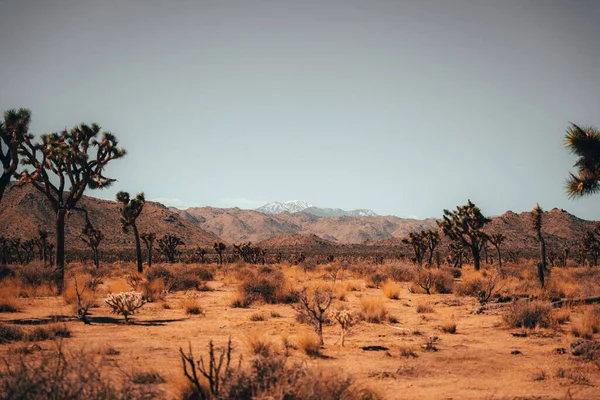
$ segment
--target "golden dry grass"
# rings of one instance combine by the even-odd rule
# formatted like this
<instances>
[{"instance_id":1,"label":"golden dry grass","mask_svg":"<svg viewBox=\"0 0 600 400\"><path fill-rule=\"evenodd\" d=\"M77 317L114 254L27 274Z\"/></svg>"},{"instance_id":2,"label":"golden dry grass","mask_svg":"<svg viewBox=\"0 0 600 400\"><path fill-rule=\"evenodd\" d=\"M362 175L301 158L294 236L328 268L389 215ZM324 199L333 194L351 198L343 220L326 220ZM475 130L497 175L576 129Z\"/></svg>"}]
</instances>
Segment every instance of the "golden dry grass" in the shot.
<instances>
[{"instance_id":1,"label":"golden dry grass","mask_svg":"<svg viewBox=\"0 0 600 400\"><path fill-rule=\"evenodd\" d=\"M383 284L382 289L383 294L389 299L393 299L394 300L399 299L400 295L400 290L401 288L399 284L393 281L389 280Z\"/></svg>"}]
</instances>

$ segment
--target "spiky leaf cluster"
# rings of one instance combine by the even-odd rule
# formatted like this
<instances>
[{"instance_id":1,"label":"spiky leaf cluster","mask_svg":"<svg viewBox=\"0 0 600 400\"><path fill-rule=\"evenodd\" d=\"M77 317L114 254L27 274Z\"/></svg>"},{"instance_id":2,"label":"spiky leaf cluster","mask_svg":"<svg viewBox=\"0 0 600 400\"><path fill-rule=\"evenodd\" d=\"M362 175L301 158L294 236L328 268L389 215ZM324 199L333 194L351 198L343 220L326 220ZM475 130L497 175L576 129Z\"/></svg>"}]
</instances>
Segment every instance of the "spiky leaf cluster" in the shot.
<instances>
[{"instance_id":1,"label":"spiky leaf cluster","mask_svg":"<svg viewBox=\"0 0 600 400\"><path fill-rule=\"evenodd\" d=\"M96 249L99 248L101 241L105 238L100 230L95 228L88 221L82 230L82 235L81 239L92 249Z\"/></svg>"},{"instance_id":2,"label":"spiky leaf cluster","mask_svg":"<svg viewBox=\"0 0 600 400\"><path fill-rule=\"evenodd\" d=\"M593 127L581 127L572 123L571 124L564 139L565 146L574 154L579 157L574 166L578 169L577 174L570 173L566 186L567 194L572 198L595 194L600 190L600 131Z\"/></svg>"},{"instance_id":3,"label":"spiky leaf cluster","mask_svg":"<svg viewBox=\"0 0 600 400\"><path fill-rule=\"evenodd\" d=\"M531 224L532 228L540 238L541 235L542 223L543 212L544 212L542 208L541 208L538 203L535 208L532 210L531 219Z\"/></svg>"},{"instance_id":4,"label":"spiky leaf cluster","mask_svg":"<svg viewBox=\"0 0 600 400\"><path fill-rule=\"evenodd\" d=\"M29 126L31 119L31 114L30 110L22 108L18 110L12 109L5 111L3 121L0 121L0 163L2 167L2 172L0 175L0 200L4 191L12 175L16 172L19 160L18 153L19 146L24 142L26 136L29 135Z\"/></svg>"},{"instance_id":5,"label":"spiky leaf cluster","mask_svg":"<svg viewBox=\"0 0 600 400\"><path fill-rule=\"evenodd\" d=\"M142 233L140 236L140 237L145 244L148 249L152 248L156 237L155 233Z\"/></svg>"},{"instance_id":6,"label":"spiky leaf cluster","mask_svg":"<svg viewBox=\"0 0 600 400\"><path fill-rule=\"evenodd\" d=\"M134 225L136 221L143 209L145 202L145 198L143 192L138 193L134 199L130 199L130 196L128 192L121 191L117 193L116 198L117 202L121 203L120 209L121 213L121 222L123 231L127 233L129 227Z\"/></svg>"},{"instance_id":7,"label":"spiky leaf cluster","mask_svg":"<svg viewBox=\"0 0 600 400\"><path fill-rule=\"evenodd\" d=\"M109 161L123 157L126 153L125 150L118 147L118 143L114 135L105 131L99 141L100 126L96 124L81 124L69 130L42 135L40 143L35 143L31 134L24 135L24 144L19 150L25 169L19 173L19 184L31 183L49 199L55 209L64 208L69 209L73 208L83 195L87 187L94 189L107 187L116 180L104 176L104 169Z\"/></svg>"}]
</instances>

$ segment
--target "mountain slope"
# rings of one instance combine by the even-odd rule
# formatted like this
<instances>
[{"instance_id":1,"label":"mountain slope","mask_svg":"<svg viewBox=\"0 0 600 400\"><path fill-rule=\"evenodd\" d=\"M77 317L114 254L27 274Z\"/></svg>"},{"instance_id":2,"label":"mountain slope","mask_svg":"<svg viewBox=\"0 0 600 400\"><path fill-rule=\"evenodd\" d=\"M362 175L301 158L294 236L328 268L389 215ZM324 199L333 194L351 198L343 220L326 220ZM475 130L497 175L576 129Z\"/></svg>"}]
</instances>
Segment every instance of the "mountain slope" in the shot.
<instances>
[{"instance_id":1,"label":"mountain slope","mask_svg":"<svg viewBox=\"0 0 600 400\"><path fill-rule=\"evenodd\" d=\"M24 239L34 238L38 236L38 229L47 230L54 238L55 224L55 214L50 204L45 197L31 186L27 185L23 187L11 186L0 203L0 236L17 237ZM160 203L146 202L137 224L140 232L156 232L157 238L167 233L175 234L182 238L188 247L200 246L211 246L218 237L202 229L196 224L183 218ZM101 249L132 248L136 245L132 231L126 234L121 229L119 208L116 202L84 196L77 206L87 209L93 225L102 231L105 238L101 244ZM87 248L80 237L85 221L81 212L74 212L67 216L65 232L67 248L81 249Z\"/></svg>"}]
</instances>

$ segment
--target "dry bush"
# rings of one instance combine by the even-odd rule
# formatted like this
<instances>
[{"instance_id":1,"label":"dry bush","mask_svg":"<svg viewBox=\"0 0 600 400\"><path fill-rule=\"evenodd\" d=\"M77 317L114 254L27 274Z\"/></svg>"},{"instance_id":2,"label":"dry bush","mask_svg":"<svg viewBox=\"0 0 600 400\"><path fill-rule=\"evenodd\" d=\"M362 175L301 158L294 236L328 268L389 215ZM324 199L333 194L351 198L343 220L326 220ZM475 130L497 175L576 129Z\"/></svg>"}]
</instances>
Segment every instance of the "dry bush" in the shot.
<instances>
[{"instance_id":1,"label":"dry bush","mask_svg":"<svg viewBox=\"0 0 600 400\"><path fill-rule=\"evenodd\" d=\"M565 324L565 323L570 321L571 317L571 314L572 310L568 307L564 307L559 309L553 310L551 317L554 322L559 325Z\"/></svg>"},{"instance_id":2,"label":"dry bush","mask_svg":"<svg viewBox=\"0 0 600 400\"><path fill-rule=\"evenodd\" d=\"M452 293L454 286L454 276L451 271L451 269L444 268L439 270L434 273L434 281L433 288L435 293L444 294L448 294Z\"/></svg>"},{"instance_id":3,"label":"dry bush","mask_svg":"<svg viewBox=\"0 0 600 400\"><path fill-rule=\"evenodd\" d=\"M362 315L367 322L374 323L380 323L384 321L386 317L387 313L384 303L382 299L378 297L362 297L361 300L361 311Z\"/></svg>"},{"instance_id":4,"label":"dry bush","mask_svg":"<svg viewBox=\"0 0 600 400\"><path fill-rule=\"evenodd\" d=\"M457 326L456 323L452 322L446 322L440 326L440 330L445 333L454 334L455 334L457 330Z\"/></svg>"},{"instance_id":5,"label":"dry bush","mask_svg":"<svg viewBox=\"0 0 600 400\"><path fill-rule=\"evenodd\" d=\"M549 305L539 301L517 301L508 307L503 317L508 326L514 328L527 328L532 329L538 327L546 328L550 326L552 321L551 317L552 307Z\"/></svg>"},{"instance_id":6,"label":"dry bush","mask_svg":"<svg viewBox=\"0 0 600 400\"><path fill-rule=\"evenodd\" d=\"M332 319L336 321L340 325L341 329L340 340L342 348L345 344L345 338L353 326L357 324L358 320L352 313L342 307L341 309L335 310L332 314Z\"/></svg>"},{"instance_id":7,"label":"dry bush","mask_svg":"<svg viewBox=\"0 0 600 400\"><path fill-rule=\"evenodd\" d=\"M432 313L435 311L433 307L430 303L419 303L416 308L417 313Z\"/></svg>"},{"instance_id":8,"label":"dry bush","mask_svg":"<svg viewBox=\"0 0 600 400\"><path fill-rule=\"evenodd\" d=\"M161 374L155 371L133 371L130 376L131 383L138 385L147 385L160 384L166 381L161 375Z\"/></svg>"},{"instance_id":9,"label":"dry bush","mask_svg":"<svg viewBox=\"0 0 600 400\"><path fill-rule=\"evenodd\" d=\"M98 298L97 290L99 283L98 277L93 275L87 275L83 276L74 276L67 281L63 291L62 296L66 303L72 305L75 313L80 320L87 324L89 323L88 317L89 309L96 306Z\"/></svg>"},{"instance_id":10,"label":"dry bush","mask_svg":"<svg viewBox=\"0 0 600 400\"><path fill-rule=\"evenodd\" d=\"M52 399L99 399L103 400L116 399L147 399L160 397L161 393L152 387L144 385L133 385L128 376L118 375L119 369L114 367L114 373L105 375L101 373L109 367L102 358L97 357L94 353L82 351L66 353L59 344L55 350L34 355L23 353L11 356L0 363L0 400L17 399L29 399L33 400Z\"/></svg>"},{"instance_id":11,"label":"dry bush","mask_svg":"<svg viewBox=\"0 0 600 400\"><path fill-rule=\"evenodd\" d=\"M268 304L284 303L285 304L294 303L297 299L297 293L291 288L284 275L280 270L265 266L256 271L248 271L248 273L241 282L238 288L238 292L232 302L232 306L237 307L246 307L256 301L261 301Z\"/></svg>"},{"instance_id":12,"label":"dry bush","mask_svg":"<svg viewBox=\"0 0 600 400\"><path fill-rule=\"evenodd\" d=\"M580 320L576 323L572 324L571 330L572 334L576 337L580 337L586 339L592 339L594 335L600 332L600 306L596 305L592 307L588 307L584 312Z\"/></svg>"},{"instance_id":13,"label":"dry bush","mask_svg":"<svg viewBox=\"0 0 600 400\"><path fill-rule=\"evenodd\" d=\"M295 343L297 348L310 357L321 357L321 340L318 335L312 332L305 332L295 338Z\"/></svg>"},{"instance_id":14,"label":"dry bush","mask_svg":"<svg viewBox=\"0 0 600 400\"><path fill-rule=\"evenodd\" d=\"M415 275L415 267L411 264L399 262L394 263L388 264L385 267L386 275L392 280L398 282L410 282L414 279Z\"/></svg>"},{"instance_id":15,"label":"dry bush","mask_svg":"<svg viewBox=\"0 0 600 400\"><path fill-rule=\"evenodd\" d=\"M262 313L255 313L250 316L250 320L254 322L264 321L266 320L266 316Z\"/></svg>"},{"instance_id":16,"label":"dry bush","mask_svg":"<svg viewBox=\"0 0 600 400\"><path fill-rule=\"evenodd\" d=\"M37 261L20 266L15 269L16 277L21 285L20 297L34 297L51 296L56 295L57 291L54 279L54 272L52 267L48 267Z\"/></svg>"},{"instance_id":17,"label":"dry bush","mask_svg":"<svg viewBox=\"0 0 600 400\"><path fill-rule=\"evenodd\" d=\"M34 328L26 334L26 340L31 342L35 342L53 339L66 338L71 337L71 332L68 327L64 324L50 324L46 326L38 326Z\"/></svg>"},{"instance_id":18,"label":"dry bush","mask_svg":"<svg viewBox=\"0 0 600 400\"><path fill-rule=\"evenodd\" d=\"M367 400L380 398L372 391L355 384L351 378L342 374L301 363L291 363L287 356L270 353L268 357L260 355L253 356L246 365L232 363L233 351L230 341L226 348L217 349L210 343L206 363L203 358L196 360L192 353L191 348L187 354L180 349L185 374L189 382L189 388L182 394L185 399L238 399L242 400L261 399L284 399L309 400L320 399L329 400L340 399L353 400L363 399Z\"/></svg>"},{"instance_id":19,"label":"dry bush","mask_svg":"<svg viewBox=\"0 0 600 400\"><path fill-rule=\"evenodd\" d=\"M26 337L26 333L21 327L6 324L0 324L0 344L14 341L18 341L22 340Z\"/></svg>"},{"instance_id":20,"label":"dry bush","mask_svg":"<svg viewBox=\"0 0 600 400\"><path fill-rule=\"evenodd\" d=\"M0 283L0 313L11 313L19 311L19 297L21 289L19 283L11 279L6 279Z\"/></svg>"},{"instance_id":21,"label":"dry bush","mask_svg":"<svg viewBox=\"0 0 600 400\"><path fill-rule=\"evenodd\" d=\"M457 284L455 289L455 293L460 296L470 296L477 297L484 288L485 284L483 278L478 276L463 276L462 280Z\"/></svg>"},{"instance_id":22,"label":"dry bush","mask_svg":"<svg viewBox=\"0 0 600 400\"><path fill-rule=\"evenodd\" d=\"M140 283L139 288L145 301L150 303L164 300L166 295L165 282L161 279L152 279L154 280L144 281Z\"/></svg>"},{"instance_id":23,"label":"dry bush","mask_svg":"<svg viewBox=\"0 0 600 400\"><path fill-rule=\"evenodd\" d=\"M298 295L298 303L295 308L297 312L297 320L301 322L304 321L310 323L321 340L321 344L323 344L322 328L326 320L326 313L332 302L334 297L330 287L324 286L320 287L304 288Z\"/></svg>"},{"instance_id":24,"label":"dry bush","mask_svg":"<svg viewBox=\"0 0 600 400\"><path fill-rule=\"evenodd\" d=\"M363 289L362 284L363 286L363 281L361 280L348 280L344 282L344 287L347 292L349 292L362 291Z\"/></svg>"},{"instance_id":25,"label":"dry bush","mask_svg":"<svg viewBox=\"0 0 600 400\"><path fill-rule=\"evenodd\" d=\"M181 305L187 315L199 315L203 314L203 310L199 302L199 296L197 292L193 291L186 291L184 298L181 302Z\"/></svg>"},{"instance_id":26,"label":"dry bush","mask_svg":"<svg viewBox=\"0 0 600 400\"><path fill-rule=\"evenodd\" d=\"M332 290L334 297L340 301L346 301L347 297L347 291L345 285L344 285L337 284L332 287Z\"/></svg>"},{"instance_id":27,"label":"dry bush","mask_svg":"<svg viewBox=\"0 0 600 400\"><path fill-rule=\"evenodd\" d=\"M264 336L253 335L249 335L246 339L246 341L251 353L255 355L259 355L263 357L269 357L278 353L278 349L276 345L271 338Z\"/></svg>"},{"instance_id":28,"label":"dry bush","mask_svg":"<svg viewBox=\"0 0 600 400\"><path fill-rule=\"evenodd\" d=\"M383 294L388 298L391 299L399 299L400 295L400 285L393 281L390 280L386 281L382 287Z\"/></svg>"}]
</instances>

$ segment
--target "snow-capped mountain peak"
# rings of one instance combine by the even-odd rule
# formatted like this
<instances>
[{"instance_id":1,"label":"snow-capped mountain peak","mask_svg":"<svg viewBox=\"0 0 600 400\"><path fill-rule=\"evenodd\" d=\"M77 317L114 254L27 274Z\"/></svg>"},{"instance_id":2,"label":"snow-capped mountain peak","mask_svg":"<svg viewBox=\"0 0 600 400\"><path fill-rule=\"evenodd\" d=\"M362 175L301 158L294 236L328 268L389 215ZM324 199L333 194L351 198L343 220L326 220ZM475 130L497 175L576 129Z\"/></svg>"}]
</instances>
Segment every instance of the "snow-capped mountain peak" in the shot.
<instances>
[{"instance_id":1,"label":"snow-capped mountain peak","mask_svg":"<svg viewBox=\"0 0 600 400\"><path fill-rule=\"evenodd\" d=\"M308 203L304 201L298 200L293 200L283 203L279 202L275 202L269 203L255 210L264 214L278 214L284 212L288 212L292 213L299 212L313 206Z\"/></svg>"},{"instance_id":2,"label":"snow-capped mountain peak","mask_svg":"<svg viewBox=\"0 0 600 400\"><path fill-rule=\"evenodd\" d=\"M350 211L346 211L338 208L321 208L313 206L304 201L298 200L292 200L284 203L278 202L269 203L255 210L264 214L278 214L284 212L294 213L303 212L318 216L325 217L354 216L377 216L377 214L370 210L366 209L359 209Z\"/></svg>"}]
</instances>

